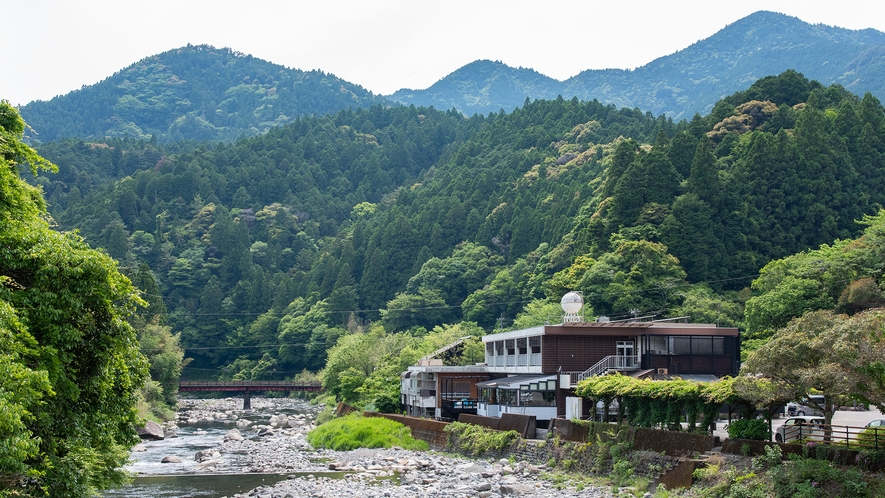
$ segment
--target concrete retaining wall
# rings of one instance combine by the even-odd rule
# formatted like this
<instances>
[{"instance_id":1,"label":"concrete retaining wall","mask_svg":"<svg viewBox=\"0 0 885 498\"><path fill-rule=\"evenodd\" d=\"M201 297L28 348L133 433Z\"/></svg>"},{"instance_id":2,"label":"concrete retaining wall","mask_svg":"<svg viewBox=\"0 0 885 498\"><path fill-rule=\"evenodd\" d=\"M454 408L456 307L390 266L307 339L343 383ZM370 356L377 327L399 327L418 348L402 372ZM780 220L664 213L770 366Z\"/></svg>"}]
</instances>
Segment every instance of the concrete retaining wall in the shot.
<instances>
[{"instance_id":1,"label":"concrete retaining wall","mask_svg":"<svg viewBox=\"0 0 885 498\"><path fill-rule=\"evenodd\" d=\"M437 450L442 449L448 444L448 434L444 431L448 423L434 420L401 415L370 412L364 412L364 416L371 417L383 417L401 423L410 428L413 437L428 442L431 448Z\"/></svg>"}]
</instances>

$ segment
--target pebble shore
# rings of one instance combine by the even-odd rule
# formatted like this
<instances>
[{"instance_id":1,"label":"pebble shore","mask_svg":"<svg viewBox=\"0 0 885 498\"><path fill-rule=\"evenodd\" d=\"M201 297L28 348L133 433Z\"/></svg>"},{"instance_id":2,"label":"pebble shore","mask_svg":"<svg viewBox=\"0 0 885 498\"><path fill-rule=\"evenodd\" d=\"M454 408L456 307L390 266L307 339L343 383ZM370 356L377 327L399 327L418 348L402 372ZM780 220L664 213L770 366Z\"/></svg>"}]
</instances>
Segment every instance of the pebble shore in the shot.
<instances>
[{"instance_id":1,"label":"pebble shore","mask_svg":"<svg viewBox=\"0 0 885 498\"><path fill-rule=\"evenodd\" d=\"M609 488L589 486L579 491L575 489L556 489L553 482L542 475L551 471L544 462L512 462L508 460L472 460L447 454L399 449L360 449L349 451L315 450L307 443L306 434L313 429L317 407L308 407L308 413L291 417L276 414L265 423L250 423L239 416L235 400L223 400L183 400L180 423L192 423L211 420L228 422L233 426L218 447L199 452L195 457L201 472L225 472L234 467L249 473L297 474L272 486L262 486L244 494L236 494L231 498L331 498L346 497L425 498L446 497L483 498L504 496L564 498L576 496L598 498L614 496ZM253 407L271 412L292 400L268 399L252 399Z\"/></svg>"},{"instance_id":2,"label":"pebble shore","mask_svg":"<svg viewBox=\"0 0 885 498\"><path fill-rule=\"evenodd\" d=\"M379 498L431 498L442 497L485 498L503 496L562 498L569 497L613 497L609 488L589 487L579 491L573 489L556 489L551 481L540 477L547 469L545 465L535 465L525 461L514 463L504 459L498 461L470 460L432 452L420 452L395 448L391 449L361 449L344 452L321 450L315 455L332 460L324 469L348 472L343 478L331 478L311 475L287 479L272 486L259 487L246 494L236 494L233 498L294 498L299 497L322 498L352 497Z\"/></svg>"}]
</instances>

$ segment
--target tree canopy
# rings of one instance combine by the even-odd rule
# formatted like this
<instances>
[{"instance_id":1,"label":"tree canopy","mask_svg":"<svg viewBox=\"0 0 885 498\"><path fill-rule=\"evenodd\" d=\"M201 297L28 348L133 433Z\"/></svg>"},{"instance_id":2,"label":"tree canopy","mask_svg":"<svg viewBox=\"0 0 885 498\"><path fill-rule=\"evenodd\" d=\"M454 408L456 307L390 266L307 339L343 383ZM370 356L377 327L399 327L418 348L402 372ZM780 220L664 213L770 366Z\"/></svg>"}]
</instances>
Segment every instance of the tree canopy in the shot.
<instances>
[{"instance_id":1,"label":"tree canopy","mask_svg":"<svg viewBox=\"0 0 885 498\"><path fill-rule=\"evenodd\" d=\"M26 184L18 175L18 164L29 164L34 168L55 168L20 141L25 125L14 108L0 101L0 287L0 382L3 442L0 448L0 489L6 492L23 491L35 495L58 496L86 496L126 479L126 474L120 469L128 457L128 450L135 441L135 403L138 389L146 376L147 363L139 351L135 332L125 319L141 301L130 281L117 270L116 263L105 253L90 248L79 235L51 230L40 190Z\"/></svg>"}]
</instances>

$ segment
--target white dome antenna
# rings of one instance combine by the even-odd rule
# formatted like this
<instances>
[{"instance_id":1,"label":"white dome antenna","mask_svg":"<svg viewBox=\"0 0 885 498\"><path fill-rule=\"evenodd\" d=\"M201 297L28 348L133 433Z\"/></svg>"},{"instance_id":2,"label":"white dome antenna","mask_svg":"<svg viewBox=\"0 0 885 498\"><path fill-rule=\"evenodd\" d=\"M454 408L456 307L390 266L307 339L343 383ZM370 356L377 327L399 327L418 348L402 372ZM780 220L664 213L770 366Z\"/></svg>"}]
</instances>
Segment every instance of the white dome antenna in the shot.
<instances>
[{"instance_id":1,"label":"white dome antenna","mask_svg":"<svg viewBox=\"0 0 885 498\"><path fill-rule=\"evenodd\" d=\"M561 298L560 304L564 312L563 322L582 322L584 318L580 315L584 302L582 293L578 291L570 291Z\"/></svg>"}]
</instances>

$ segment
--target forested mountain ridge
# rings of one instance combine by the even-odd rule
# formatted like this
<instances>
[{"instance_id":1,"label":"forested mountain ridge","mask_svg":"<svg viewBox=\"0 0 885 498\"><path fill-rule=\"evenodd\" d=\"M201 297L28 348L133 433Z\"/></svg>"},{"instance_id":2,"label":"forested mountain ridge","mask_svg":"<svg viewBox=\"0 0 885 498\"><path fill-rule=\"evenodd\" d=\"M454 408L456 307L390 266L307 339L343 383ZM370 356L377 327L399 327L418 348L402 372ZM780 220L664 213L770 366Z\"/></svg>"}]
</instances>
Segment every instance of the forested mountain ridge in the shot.
<instances>
[{"instance_id":1,"label":"forested mountain ridge","mask_svg":"<svg viewBox=\"0 0 885 498\"><path fill-rule=\"evenodd\" d=\"M144 58L100 82L49 100L31 102L21 108L21 114L32 129L31 141L47 142L73 137L88 139L109 137L154 138L161 141L190 139L230 141L243 136L251 136L292 121L299 116L330 113L353 107L364 107L383 102L383 98L355 85L323 72L291 69L225 48L220 49L206 45L188 46Z\"/></svg>"},{"instance_id":2,"label":"forested mountain ridge","mask_svg":"<svg viewBox=\"0 0 885 498\"><path fill-rule=\"evenodd\" d=\"M861 233L856 220L885 206L881 185L885 182L885 113L875 96L858 97L838 85L827 87L790 71L761 80L716 104L709 115L681 123L635 110L565 98L528 102L513 112L466 118L456 111L378 106L307 118L240 142L175 154L115 182L83 192L41 176L53 216L63 228L78 228L91 243L104 247L131 271L144 262L155 272L174 330L181 331L183 345L191 350L201 368L225 369L212 374L255 378L323 367L326 349L342 337L372 324L390 332L429 330L440 324L470 321L489 330L512 323L521 312L550 313L543 303L567 290L582 289L590 306L585 313L619 315L633 310L741 326L750 282L767 261ZM116 143L94 148L73 142L60 148L73 159L79 150L102 155L110 165L120 148L118 165L143 156L151 145Z\"/></svg>"},{"instance_id":3,"label":"forested mountain ridge","mask_svg":"<svg viewBox=\"0 0 885 498\"><path fill-rule=\"evenodd\" d=\"M666 114L676 119L689 118L695 113L707 114L718 100L751 84L759 78L793 69L825 84L838 83L859 95L869 92L881 99L885 96L885 33L870 29L857 31L822 25L811 25L796 18L771 12L760 11L737 21L709 37L673 54L662 57L634 70L612 69L584 71L563 82L548 78L528 70L510 68L503 64L484 61L474 62L452 73L425 90L400 90L388 97L401 102L447 109L453 106L466 114L496 112L502 108L508 112L521 104L525 97L548 99L560 94L567 98L575 96L583 100L595 99L621 107L636 107L656 114ZM481 72L474 68L481 62L484 67Z\"/></svg>"}]
</instances>

